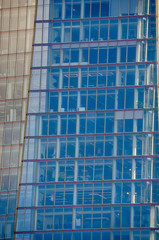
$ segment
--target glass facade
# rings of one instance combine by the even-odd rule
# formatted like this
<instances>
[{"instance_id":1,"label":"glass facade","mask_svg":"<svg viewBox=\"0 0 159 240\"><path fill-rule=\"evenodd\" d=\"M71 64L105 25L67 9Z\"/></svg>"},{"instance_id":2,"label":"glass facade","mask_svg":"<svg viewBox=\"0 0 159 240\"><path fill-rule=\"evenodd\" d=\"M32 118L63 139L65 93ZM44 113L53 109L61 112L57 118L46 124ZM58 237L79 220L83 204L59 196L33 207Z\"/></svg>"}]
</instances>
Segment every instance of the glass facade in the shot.
<instances>
[{"instance_id":1,"label":"glass facade","mask_svg":"<svg viewBox=\"0 0 159 240\"><path fill-rule=\"evenodd\" d=\"M24 129L26 114L28 89L32 52L32 47L34 27L35 4L35 0L0 0L0 239L13 239L13 234L15 218L16 205L19 183L20 169L22 157L22 153L24 133Z\"/></svg>"},{"instance_id":2,"label":"glass facade","mask_svg":"<svg viewBox=\"0 0 159 240\"><path fill-rule=\"evenodd\" d=\"M15 239L42 240L159 240L159 235L159 160L158 109L157 69L156 8L157 4L155 0L38 0L30 87L29 92L26 133L19 193ZM12 147L13 143L7 143L17 135L11 130L3 135L3 140L8 139L6 144ZM10 100L0 102L5 104L5 111ZM7 59L15 55L7 53ZM17 124L24 124L25 117L21 121ZM8 170L12 166L8 159ZM9 1L3 0L4 5ZM18 52L14 58L18 59ZM12 66L10 71L15 71ZM9 6L7 11L11 12ZM29 9L29 5L24 8ZM17 44L17 49L21 45Z\"/></svg>"}]
</instances>

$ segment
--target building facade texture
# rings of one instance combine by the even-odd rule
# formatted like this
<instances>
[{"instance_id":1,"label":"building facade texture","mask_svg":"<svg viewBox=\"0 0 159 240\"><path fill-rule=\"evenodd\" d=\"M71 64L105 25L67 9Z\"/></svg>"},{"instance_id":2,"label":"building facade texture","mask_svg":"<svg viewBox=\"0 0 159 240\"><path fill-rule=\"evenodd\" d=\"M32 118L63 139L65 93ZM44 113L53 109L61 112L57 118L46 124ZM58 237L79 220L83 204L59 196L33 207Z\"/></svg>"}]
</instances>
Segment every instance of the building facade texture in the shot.
<instances>
[{"instance_id":1,"label":"building facade texture","mask_svg":"<svg viewBox=\"0 0 159 240\"><path fill-rule=\"evenodd\" d=\"M24 148L22 156L16 159L21 165L21 176L14 189L17 208L13 208L12 227L15 221L15 239L38 240L159 240L159 160L158 109L157 48L157 10L158 6L156 0L37 0L36 7L35 36L34 40L31 73L28 68L27 75L31 74L31 81L26 82L29 90L27 115L18 121L18 130L22 132L22 126L26 125L25 140L23 145L23 134L18 143L10 142L14 139L16 119L14 111L15 107L6 108L10 102L15 106L17 100L27 102L27 96L19 98L16 92L10 90L10 75L3 74L0 84L8 89L1 92L6 94L0 101L6 113L1 125L4 133L1 142L2 150L1 165L2 174L1 194L6 205L5 211L2 216L2 228L1 239L6 238L9 231L9 202L11 178L12 160L7 158L6 151L11 156L11 149L15 144ZM12 52L2 53L2 57L9 59L13 57ZM24 68L21 59L16 68L11 65L10 71L20 68L20 62ZM3 181L6 185L6 175L10 181L7 188L3 188ZM32 35L29 39L31 44L29 53L31 58ZM19 181L20 181L18 199L16 195ZM35 4L30 0L24 8L29 9L29 2ZM16 94L11 98L8 92ZM19 59L17 51L14 58ZM14 80L14 85L18 84L18 80ZM24 83L22 89L27 92ZM16 210L16 221L13 220ZM6 125L12 130L6 130ZM21 55L25 56L26 50ZM34 15L30 18L34 21Z\"/></svg>"},{"instance_id":2,"label":"building facade texture","mask_svg":"<svg viewBox=\"0 0 159 240\"><path fill-rule=\"evenodd\" d=\"M20 175L20 171L22 156L23 146L24 130L26 115L30 68L32 56L32 47L34 28L35 2L34 0L0 0L0 239L13 239L14 226L15 220L16 205Z\"/></svg>"}]
</instances>

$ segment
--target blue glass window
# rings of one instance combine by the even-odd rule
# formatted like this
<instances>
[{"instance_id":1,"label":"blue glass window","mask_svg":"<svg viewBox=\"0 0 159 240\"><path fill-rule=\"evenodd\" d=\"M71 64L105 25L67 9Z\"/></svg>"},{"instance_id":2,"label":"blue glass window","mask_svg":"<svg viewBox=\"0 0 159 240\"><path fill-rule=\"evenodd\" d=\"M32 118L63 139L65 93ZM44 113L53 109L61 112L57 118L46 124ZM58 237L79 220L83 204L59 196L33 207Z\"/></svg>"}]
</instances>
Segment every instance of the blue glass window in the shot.
<instances>
[{"instance_id":1,"label":"blue glass window","mask_svg":"<svg viewBox=\"0 0 159 240\"><path fill-rule=\"evenodd\" d=\"M91 3L87 2L85 3L84 4L84 16L85 18L90 17L90 4Z\"/></svg>"},{"instance_id":2,"label":"blue glass window","mask_svg":"<svg viewBox=\"0 0 159 240\"><path fill-rule=\"evenodd\" d=\"M104 115L102 114L98 114L96 118L96 133L104 133Z\"/></svg>"},{"instance_id":3,"label":"blue glass window","mask_svg":"<svg viewBox=\"0 0 159 240\"><path fill-rule=\"evenodd\" d=\"M110 20L109 31L109 40L116 40L118 35L118 21L116 20Z\"/></svg>"},{"instance_id":4,"label":"blue glass window","mask_svg":"<svg viewBox=\"0 0 159 240\"><path fill-rule=\"evenodd\" d=\"M152 41L148 41L147 43L148 47L147 45L148 48L147 53L147 60L150 61L156 61L156 42Z\"/></svg>"},{"instance_id":5,"label":"blue glass window","mask_svg":"<svg viewBox=\"0 0 159 240\"><path fill-rule=\"evenodd\" d=\"M115 86L116 82L116 67L114 66L109 66L107 70L107 86Z\"/></svg>"},{"instance_id":6,"label":"blue glass window","mask_svg":"<svg viewBox=\"0 0 159 240\"><path fill-rule=\"evenodd\" d=\"M129 108L133 108L134 106L134 89L126 89L126 106L124 106L128 109Z\"/></svg>"},{"instance_id":7,"label":"blue glass window","mask_svg":"<svg viewBox=\"0 0 159 240\"><path fill-rule=\"evenodd\" d=\"M125 136L124 139L124 155L132 155L132 136Z\"/></svg>"},{"instance_id":8,"label":"blue glass window","mask_svg":"<svg viewBox=\"0 0 159 240\"><path fill-rule=\"evenodd\" d=\"M57 232L53 234L54 238L54 239L58 240L62 240L62 233L58 232Z\"/></svg>"},{"instance_id":9,"label":"blue glass window","mask_svg":"<svg viewBox=\"0 0 159 240\"><path fill-rule=\"evenodd\" d=\"M100 184L96 183L98 184L94 184L94 193L93 204L102 204L102 184L98 183ZM100 220L101 222L101 213L96 214L98 215L99 221L97 223L94 222L96 221L93 222L94 226L94 228L96 228L95 226L96 223L97 225L99 229L101 225Z\"/></svg>"},{"instance_id":10,"label":"blue glass window","mask_svg":"<svg viewBox=\"0 0 159 240\"><path fill-rule=\"evenodd\" d=\"M105 108L105 90L98 90L97 93L97 110L104 110Z\"/></svg>"},{"instance_id":11,"label":"blue glass window","mask_svg":"<svg viewBox=\"0 0 159 240\"><path fill-rule=\"evenodd\" d=\"M98 232L92 232L92 240L100 239L100 234L102 233Z\"/></svg>"},{"instance_id":12,"label":"blue glass window","mask_svg":"<svg viewBox=\"0 0 159 240\"><path fill-rule=\"evenodd\" d=\"M87 229L91 228L91 210L90 212L89 208L85 208L84 210L85 212L83 214L83 228L87 228ZM88 233L89 234L87 231L87 237L88 237ZM85 238L84 238L85 240L89 238Z\"/></svg>"},{"instance_id":13,"label":"blue glass window","mask_svg":"<svg viewBox=\"0 0 159 240\"><path fill-rule=\"evenodd\" d=\"M73 185L72 184L68 184L66 185L65 186L65 205L72 205L73 203Z\"/></svg>"},{"instance_id":14,"label":"blue glass window","mask_svg":"<svg viewBox=\"0 0 159 240\"><path fill-rule=\"evenodd\" d=\"M135 62L136 60L136 47L134 46L128 46L128 51L127 62Z\"/></svg>"},{"instance_id":15,"label":"blue glass window","mask_svg":"<svg viewBox=\"0 0 159 240\"><path fill-rule=\"evenodd\" d=\"M108 63L116 63L117 59L117 48L115 47L109 47L109 54L108 59Z\"/></svg>"},{"instance_id":16,"label":"blue glass window","mask_svg":"<svg viewBox=\"0 0 159 240\"><path fill-rule=\"evenodd\" d=\"M123 159L123 179L131 179L132 175L132 166L131 159Z\"/></svg>"},{"instance_id":17,"label":"blue glass window","mask_svg":"<svg viewBox=\"0 0 159 240\"><path fill-rule=\"evenodd\" d=\"M83 232L83 240L91 240L91 232Z\"/></svg>"},{"instance_id":18,"label":"blue glass window","mask_svg":"<svg viewBox=\"0 0 159 240\"><path fill-rule=\"evenodd\" d=\"M121 212L120 207L113 207L112 209L113 219L112 224L112 228L120 228L120 222Z\"/></svg>"},{"instance_id":19,"label":"blue glass window","mask_svg":"<svg viewBox=\"0 0 159 240\"><path fill-rule=\"evenodd\" d=\"M104 239L110 240L110 232L104 231L106 232L102 232L102 240L106 240Z\"/></svg>"},{"instance_id":20,"label":"blue glass window","mask_svg":"<svg viewBox=\"0 0 159 240\"><path fill-rule=\"evenodd\" d=\"M99 51L99 64L106 63L107 63L107 49L105 48L100 48Z\"/></svg>"},{"instance_id":21,"label":"blue glass window","mask_svg":"<svg viewBox=\"0 0 159 240\"><path fill-rule=\"evenodd\" d=\"M117 92L118 96L117 94L117 109L124 109L124 89L119 89Z\"/></svg>"},{"instance_id":22,"label":"blue glass window","mask_svg":"<svg viewBox=\"0 0 159 240\"><path fill-rule=\"evenodd\" d=\"M110 135L110 137L107 136L105 140L105 156L112 156L113 154L113 139Z\"/></svg>"},{"instance_id":23,"label":"blue glass window","mask_svg":"<svg viewBox=\"0 0 159 240\"><path fill-rule=\"evenodd\" d=\"M71 240L71 233L69 232L66 233L65 231L63 234L63 240Z\"/></svg>"},{"instance_id":24,"label":"blue glass window","mask_svg":"<svg viewBox=\"0 0 159 240\"><path fill-rule=\"evenodd\" d=\"M117 153L116 151L117 156L121 156L123 153L123 136L117 136L117 140L116 138L117 142Z\"/></svg>"},{"instance_id":25,"label":"blue glass window","mask_svg":"<svg viewBox=\"0 0 159 240\"><path fill-rule=\"evenodd\" d=\"M102 222L102 228L110 228L111 220L110 222L111 218L111 212L109 207L103 207ZM104 233L103 235L105 235Z\"/></svg>"},{"instance_id":26,"label":"blue glass window","mask_svg":"<svg viewBox=\"0 0 159 240\"><path fill-rule=\"evenodd\" d=\"M120 1L120 7L119 12L120 10L120 16L127 16L128 14L128 1L127 0L124 0Z\"/></svg>"},{"instance_id":27,"label":"blue glass window","mask_svg":"<svg viewBox=\"0 0 159 240\"><path fill-rule=\"evenodd\" d=\"M129 15L137 15L138 9L138 0L129 0Z\"/></svg>"},{"instance_id":28,"label":"blue glass window","mask_svg":"<svg viewBox=\"0 0 159 240\"><path fill-rule=\"evenodd\" d=\"M122 63L126 62L126 47L120 47L120 61L121 63L124 62Z\"/></svg>"},{"instance_id":29,"label":"blue glass window","mask_svg":"<svg viewBox=\"0 0 159 240\"><path fill-rule=\"evenodd\" d=\"M108 88L107 93L107 97L106 104L107 104L106 108L109 109L114 109L115 107L115 91L113 90L109 90Z\"/></svg>"},{"instance_id":30,"label":"blue glass window","mask_svg":"<svg viewBox=\"0 0 159 240\"><path fill-rule=\"evenodd\" d=\"M121 31L119 31L119 39L127 39L127 35L128 29L127 31L128 20L126 19L121 19L120 21L121 27Z\"/></svg>"},{"instance_id":31,"label":"blue glass window","mask_svg":"<svg viewBox=\"0 0 159 240\"><path fill-rule=\"evenodd\" d=\"M90 31L91 29L90 34L90 40L93 41L97 41L98 39L99 26L98 28L99 24L99 21L91 21L91 26Z\"/></svg>"},{"instance_id":32,"label":"blue glass window","mask_svg":"<svg viewBox=\"0 0 159 240\"><path fill-rule=\"evenodd\" d=\"M108 183L104 183L103 188L103 204L110 204L111 202L112 187L112 184ZM109 221L110 223L110 219L109 217Z\"/></svg>"},{"instance_id":33,"label":"blue glass window","mask_svg":"<svg viewBox=\"0 0 159 240\"><path fill-rule=\"evenodd\" d=\"M80 32L80 27L78 22L74 23L72 23L72 42L79 42Z\"/></svg>"},{"instance_id":34,"label":"blue glass window","mask_svg":"<svg viewBox=\"0 0 159 240\"><path fill-rule=\"evenodd\" d=\"M95 2L92 2L91 9L91 17L99 17L99 8L100 6L98 2L94 3Z\"/></svg>"},{"instance_id":35,"label":"blue glass window","mask_svg":"<svg viewBox=\"0 0 159 240\"><path fill-rule=\"evenodd\" d=\"M130 226L130 207L128 206L124 206L126 207L122 207L122 227L125 228L129 228Z\"/></svg>"},{"instance_id":36,"label":"blue glass window","mask_svg":"<svg viewBox=\"0 0 159 240\"><path fill-rule=\"evenodd\" d=\"M61 24L57 23L54 23L53 26L53 28L52 41L56 43L61 42Z\"/></svg>"},{"instance_id":37,"label":"blue glass window","mask_svg":"<svg viewBox=\"0 0 159 240\"><path fill-rule=\"evenodd\" d=\"M97 64L98 53L98 49L96 48L90 48L90 52L89 59L90 64Z\"/></svg>"},{"instance_id":38,"label":"blue glass window","mask_svg":"<svg viewBox=\"0 0 159 240\"><path fill-rule=\"evenodd\" d=\"M109 16L109 0L105 0L107 1L101 1L101 17L105 17Z\"/></svg>"},{"instance_id":39,"label":"blue glass window","mask_svg":"<svg viewBox=\"0 0 159 240\"><path fill-rule=\"evenodd\" d=\"M52 240L52 233L45 233L44 236L44 240Z\"/></svg>"},{"instance_id":40,"label":"blue glass window","mask_svg":"<svg viewBox=\"0 0 159 240\"><path fill-rule=\"evenodd\" d=\"M74 63L79 61L79 50L77 49L73 49L72 47L71 52L71 63Z\"/></svg>"},{"instance_id":41,"label":"blue glass window","mask_svg":"<svg viewBox=\"0 0 159 240\"><path fill-rule=\"evenodd\" d=\"M87 109L90 110L95 110L96 108L96 92L94 91L89 91L88 94L88 105Z\"/></svg>"},{"instance_id":42,"label":"blue glass window","mask_svg":"<svg viewBox=\"0 0 159 240\"><path fill-rule=\"evenodd\" d=\"M85 180L93 180L93 161L91 160L86 160L85 163Z\"/></svg>"},{"instance_id":43,"label":"blue glass window","mask_svg":"<svg viewBox=\"0 0 159 240\"><path fill-rule=\"evenodd\" d=\"M71 4L67 3L65 7L65 18L67 19L71 18Z\"/></svg>"},{"instance_id":44,"label":"blue glass window","mask_svg":"<svg viewBox=\"0 0 159 240\"><path fill-rule=\"evenodd\" d=\"M125 119L125 132L133 132L133 119Z\"/></svg>"},{"instance_id":45,"label":"blue glass window","mask_svg":"<svg viewBox=\"0 0 159 240\"><path fill-rule=\"evenodd\" d=\"M132 18L134 19L129 19L129 23L128 34L128 38L131 39L136 39L137 35L137 19L135 18L136 19Z\"/></svg>"},{"instance_id":46,"label":"blue glass window","mask_svg":"<svg viewBox=\"0 0 159 240\"><path fill-rule=\"evenodd\" d=\"M62 5L60 4L54 4L53 11L53 18L56 19L61 19L62 13Z\"/></svg>"},{"instance_id":47,"label":"blue glass window","mask_svg":"<svg viewBox=\"0 0 159 240\"><path fill-rule=\"evenodd\" d=\"M114 114L110 113L107 113L106 118L106 133L109 133L114 131Z\"/></svg>"},{"instance_id":48,"label":"blue glass window","mask_svg":"<svg viewBox=\"0 0 159 240\"><path fill-rule=\"evenodd\" d=\"M66 22L64 24L64 42L70 42L70 34L71 30L70 27L70 23Z\"/></svg>"},{"instance_id":49,"label":"blue glass window","mask_svg":"<svg viewBox=\"0 0 159 240\"><path fill-rule=\"evenodd\" d=\"M98 40L104 41L102 40L107 40L108 38L108 20L101 20L100 23L100 39Z\"/></svg>"},{"instance_id":50,"label":"blue glass window","mask_svg":"<svg viewBox=\"0 0 159 240\"><path fill-rule=\"evenodd\" d=\"M125 183L124 181L123 185L122 194L122 203L130 203L131 201L131 183ZM130 216L130 214L127 215Z\"/></svg>"},{"instance_id":51,"label":"blue glass window","mask_svg":"<svg viewBox=\"0 0 159 240\"><path fill-rule=\"evenodd\" d=\"M118 0L111 0L110 3L110 16L118 16L119 2ZM117 7L114 7L115 6Z\"/></svg>"},{"instance_id":52,"label":"blue glass window","mask_svg":"<svg viewBox=\"0 0 159 240\"><path fill-rule=\"evenodd\" d=\"M81 240L81 232L74 232L73 235L73 240Z\"/></svg>"},{"instance_id":53,"label":"blue glass window","mask_svg":"<svg viewBox=\"0 0 159 240\"><path fill-rule=\"evenodd\" d=\"M140 227L140 206L134 206L133 209L134 219L133 223L134 221L134 226L132 227Z\"/></svg>"},{"instance_id":54,"label":"blue glass window","mask_svg":"<svg viewBox=\"0 0 159 240\"><path fill-rule=\"evenodd\" d=\"M150 207L148 206L142 206L141 215L141 227L149 227L150 225Z\"/></svg>"},{"instance_id":55,"label":"blue glass window","mask_svg":"<svg viewBox=\"0 0 159 240\"><path fill-rule=\"evenodd\" d=\"M134 85L135 83L135 68L133 66L129 67L131 66L127 67L127 74L126 85Z\"/></svg>"},{"instance_id":56,"label":"blue glass window","mask_svg":"<svg viewBox=\"0 0 159 240\"><path fill-rule=\"evenodd\" d=\"M72 9L72 18L80 18L81 4L77 3L74 3Z\"/></svg>"}]
</instances>

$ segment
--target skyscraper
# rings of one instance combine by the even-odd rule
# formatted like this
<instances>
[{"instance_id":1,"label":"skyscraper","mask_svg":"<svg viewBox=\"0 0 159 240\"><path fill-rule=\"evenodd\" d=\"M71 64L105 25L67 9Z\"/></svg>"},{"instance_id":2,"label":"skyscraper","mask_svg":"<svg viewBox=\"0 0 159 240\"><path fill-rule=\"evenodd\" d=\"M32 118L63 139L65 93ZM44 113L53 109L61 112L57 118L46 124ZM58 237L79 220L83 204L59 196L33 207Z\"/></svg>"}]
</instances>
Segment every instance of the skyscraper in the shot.
<instances>
[{"instance_id":1,"label":"skyscraper","mask_svg":"<svg viewBox=\"0 0 159 240\"><path fill-rule=\"evenodd\" d=\"M158 90L157 67L157 19L158 1L152 0L38 0L36 8L35 36L33 47L33 56L28 101L28 109L25 121L26 125L24 151L22 162L20 183L15 225L15 239L58 240L152 240L159 240L159 192L158 123ZM8 231L6 226L2 239ZM3 141L2 148L6 147Z\"/></svg>"}]
</instances>

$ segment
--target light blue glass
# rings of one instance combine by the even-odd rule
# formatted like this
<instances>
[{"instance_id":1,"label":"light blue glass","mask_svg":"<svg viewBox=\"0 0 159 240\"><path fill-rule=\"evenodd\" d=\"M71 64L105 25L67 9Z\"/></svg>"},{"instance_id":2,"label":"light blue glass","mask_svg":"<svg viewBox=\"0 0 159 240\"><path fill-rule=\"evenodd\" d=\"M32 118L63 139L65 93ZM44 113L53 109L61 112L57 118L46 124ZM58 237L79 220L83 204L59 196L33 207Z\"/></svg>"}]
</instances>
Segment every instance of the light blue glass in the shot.
<instances>
[{"instance_id":1,"label":"light blue glass","mask_svg":"<svg viewBox=\"0 0 159 240\"><path fill-rule=\"evenodd\" d=\"M61 19L62 13L62 5L60 4L54 4L53 9L53 18L56 19Z\"/></svg>"},{"instance_id":2,"label":"light blue glass","mask_svg":"<svg viewBox=\"0 0 159 240\"><path fill-rule=\"evenodd\" d=\"M114 17L117 16L118 16L119 5L119 1L117 0L118 1L115 0L111 0L110 3L110 16ZM117 7L114 7L115 6Z\"/></svg>"},{"instance_id":3,"label":"light blue glass","mask_svg":"<svg viewBox=\"0 0 159 240\"><path fill-rule=\"evenodd\" d=\"M120 10L120 16L127 16L128 14L128 1L126 0L122 0L124 1L120 2L120 7L119 12Z\"/></svg>"}]
</instances>

